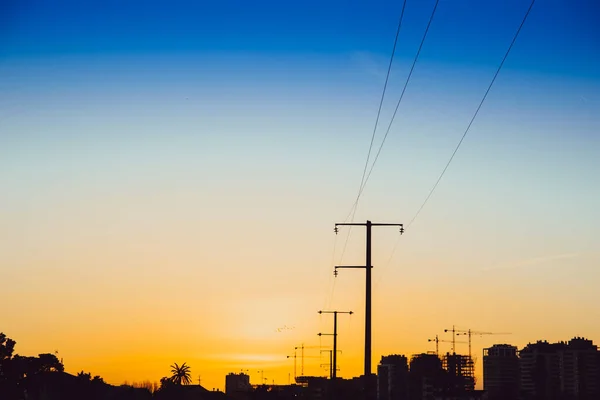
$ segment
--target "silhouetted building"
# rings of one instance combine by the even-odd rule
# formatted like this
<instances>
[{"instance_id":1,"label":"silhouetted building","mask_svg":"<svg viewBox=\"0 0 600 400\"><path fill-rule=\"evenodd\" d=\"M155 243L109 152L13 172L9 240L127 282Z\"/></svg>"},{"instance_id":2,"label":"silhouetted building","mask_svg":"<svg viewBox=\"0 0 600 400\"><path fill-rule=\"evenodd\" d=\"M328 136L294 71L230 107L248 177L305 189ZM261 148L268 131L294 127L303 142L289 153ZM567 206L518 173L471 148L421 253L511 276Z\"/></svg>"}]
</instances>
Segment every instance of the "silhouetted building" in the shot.
<instances>
[{"instance_id":1,"label":"silhouetted building","mask_svg":"<svg viewBox=\"0 0 600 400\"><path fill-rule=\"evenodd\" d=\"M567 343L560 353L560 374L561 392L564 398L583 400L600 399L600 373L597 362L598 358L598 349L591 340L587 340L583 338L574 338Z\"/></svg>"},{"instance_id":2,"label":"silhouetted building","mask_svg":"<svg viewBox=\"0 0 600 400\"><path fill-rule=\"evenodd\" d=\"M440 394L444 385L445 372L442 367L442 363L439 357L435 354L428 353L415 355L410 359L409 380L409 400L435 400L436 396Z\"/></svg>"},{"instance_id":3,"label":"silhouetted building","mask_svg":"<svg viewBox=\"0 0 600 400\"><path fill-rule=\"evenodd\" d=\"M388 356L383 356L377 369L377 400L408 400L408 362L406 357L402 355L390 355Z\"/></svg>"},{"instance_id":4,"label":"silhouetted building","mask_svg":"<svg viewBox=\"0 0 600 400\"><path fill-rule=\"evenodd\" d=\"M252 392L238 398L245 400L288 400L311 399L315 398L307 394L307 388L296 384L288 385L269 385L263 384L255 387ZM237 399L238 397L228 397L231 398Z\"/></svg>"},{"instance_id":5,"label":"silhouetted building","mask_svg":"<svg viewBox=\"0 0 600 400\"><path fill-rule=\"evenodd\" d=\"M305 391L307 398L314 399L323 399L327 398L331 385L330 380L324 377L311 376L307 376L303 375L296 378L296 382L307 390Z\"/></svg>"},{"instance_id":6,"label":"silhouetted building","mask_svg":"<svg viewBox=\"0 0 600 400\"><path fill-rule=\"evenodd\" d=\"M600 366L598 362L599 356L598 348L589 340L582 338L574 338L567 343L563 342L550 344L544 341L539 341L534 344L528 344L520 353L521 390L524 399L565 400L577 400L600 399Z\"/></svg>"},{"instance_id":7,"label":"silhouetted building","mask_svg":"<svg viewBox=\"0 0 600 400\"><path fill-rule=\"evenodd\" d=\"M433 400L481 400L486 399L484 390L472 390L474 391L469 391L458 394L445 394L443 393L436 396Z\"/></svg>"},{"instance_id":8,"label":"silhouetted building","mask_svg":"<svg viewBox=\"0 0 600 400\"><path fill-rule=\"evenodd\" d=\"M560 370L560 353L565 347L565 343L559 343L551 344L545 341L539 341L534 344L529 344L519 352L521 391L524 399L547 400L560 399L560 389L561 385L560 380L561 375Z\"/></svg>"},{"instance_id":9,"label":"silhouetted building","mask_svg":"<svg viewBox=\"0 0 600 400\"><path fill-rule=\"evenodd\" d=\"M337 378L335 381L335 388L332 380L324 377L306 376L297 376L298 387L302 389L294 399L307 399L314 400L334 398L338 400L346 399L350 400L355 399L363 400L365 398L364 387L364 377L362 376L349 379Z\"/></svg>"},{"instance_id":10,"label":"silhouetted building","mask_svg":"<svg viewBox=\"0 0 600 400\"><path fill-rule=\"evenodd\" d=\"M225 393L230 396L236 396L242 393L247 393L251 391L252 387L249 379L249 375L242 373L237 374L233 373L229 373L226 377L225 388Z\"/></svg>"},{"instance_id":11,"label":"silhouetted building","mask_svg":"<svg viewBox=\"0 0 600 400\"><path fill-rule=\"evenodd\" d=\"M466 392L470 392L474 391L475 384L474 369L474 365L471 357L466 355L452 354L448 353L443 357L442 364L443 368L446 372L446 376L445 393L452 395L460 395Z\"/></svg>"},{"instance_id":12,"label":"silhouetted building","mask_svg":"<svg viewBox=\"0 0 600 400\"><path fill-rule=\"evenodd\" d=\"M499 344L483 350L483 385L486 392L488 400L517 400L519 397L519 389L520 381L518 349L514 346L503 344Z\"/></svg>"},{"instance_id":13,"label":"silhouetted building","mask_svg":"<svg viewBox=\"0 0 600 400\"><path fill-rule=\"evenodd\" d=\"M360 376L349 379L342 379L338 378L336 390L335 395L336 395L335 399L344 400L358 399L361 400L365 399L365 383L364 376ZM370 376L376 380L374 373ZM375 387L374 384L370 387Z\"/></svg>"}]
</instances>

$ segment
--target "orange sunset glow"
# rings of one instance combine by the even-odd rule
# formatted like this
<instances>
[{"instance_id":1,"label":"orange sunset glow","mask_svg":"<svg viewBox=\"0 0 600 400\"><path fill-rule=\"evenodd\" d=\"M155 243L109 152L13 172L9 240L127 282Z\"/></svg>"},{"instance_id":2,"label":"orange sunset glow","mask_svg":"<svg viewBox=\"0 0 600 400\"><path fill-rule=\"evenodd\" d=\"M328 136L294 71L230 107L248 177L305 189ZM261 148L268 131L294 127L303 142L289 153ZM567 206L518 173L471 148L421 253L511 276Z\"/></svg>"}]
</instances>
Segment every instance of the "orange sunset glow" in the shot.
<instances>
[{"instance_id":1,"label":"orange sunset glow","mask_svg":"<svg viewBox=\"0 0 600 400\"><path fill-rule=\"evenodd\" d=\"M446 1L262 3L226 2L142 2L97 4L69 1L64 4L9 2L1 7L3 44L0 54L0 198L0 330L7 338L0 346L0 399L21 400L28 390L30 398L71 399L38 376L54 372L73 382L101 382L106 393L150 382L143 399L180 399L167 394L190 385L203 398L265 399L276 391L309 390L312 384L298 381L299 376L322 377L332 399L354 391L369 400L415 400L421 388L409 366L413 355L439 353L440 374L451 374L442 357L455 352L474 364L474 385L452 399L495 399L493 380L484 368L484 350L498 344L514 345L514 393L503 400L535 400L546 396L525 378L528 351L547 351L565 359L579 353L589 356L589 375L571 378L599 384L570 390L566 369L557 374L564 399L590 399L600 392L599 321L600 244L598 237L600 193L600 55L597 4L559 1L458 2ZM370 370L356 391L352 379L365 376L366 266L367 239L365 226L335 225L370 221L397 225L372 227L372 349ZM401 355L406 397L392 397L392 384L382 378L388 355ZM226 375L249 376L248 397L227 397ZM337 315L337 370L332 368L334 317L331 310L353 313ZM91 398L88 389L75 383L74 398ZM435 399L451 398L444 382ZM568 341L585 337L585 352ZM23 365L46 365L27 371Z\"/></svg>"}]
</instances>

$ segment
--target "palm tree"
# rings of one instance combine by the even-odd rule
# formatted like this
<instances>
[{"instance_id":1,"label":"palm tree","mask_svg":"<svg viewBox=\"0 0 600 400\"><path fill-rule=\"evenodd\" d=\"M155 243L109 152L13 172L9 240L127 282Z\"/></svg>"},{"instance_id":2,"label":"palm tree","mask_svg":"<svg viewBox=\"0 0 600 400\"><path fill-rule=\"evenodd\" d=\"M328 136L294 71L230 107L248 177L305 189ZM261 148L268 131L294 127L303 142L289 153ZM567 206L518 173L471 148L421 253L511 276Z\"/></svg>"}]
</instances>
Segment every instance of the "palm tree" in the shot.
<instances>
[{"instance_id":1,"label":"palm tree","mask_svg":"<svg viewBox=\"0 0 600 400\"><path fill-rule=\"evenodd\" d=\"M187 385L192 382L191 377L191 368L185 362L180 366L176 363L173 365L171 365L171 373L172 371L171 381L179 385L183 385L181 384Z\"/></svg>"}]
</instances>

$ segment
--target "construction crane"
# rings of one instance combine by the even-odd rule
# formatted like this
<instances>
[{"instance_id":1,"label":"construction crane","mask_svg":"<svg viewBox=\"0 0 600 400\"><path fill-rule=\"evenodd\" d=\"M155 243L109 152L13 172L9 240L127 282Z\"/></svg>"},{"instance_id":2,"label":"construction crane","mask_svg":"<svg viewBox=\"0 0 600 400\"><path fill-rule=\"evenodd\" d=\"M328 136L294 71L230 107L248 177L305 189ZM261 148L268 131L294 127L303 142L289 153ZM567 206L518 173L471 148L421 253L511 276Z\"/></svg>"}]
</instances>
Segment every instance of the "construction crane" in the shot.
<instances>
[{"instance_id":1,"label":"construction crane","mask_svg":"<svg viewBox=\"0 0 600 400\"><path fill-rule=\"evenodd\" d=\"M435 339L428 339L428 342L435 342L436 344L436 355L440 356L439 355L439 342L450 343L454 344L453 345L453 347L452 351L455 352L455 351L454 347L455 343L467 343L465 342L457 341L453 340L453 341L444 340L440 340L437 334L435 337Z\"/></svg>"},{"instance_id":2,"label":"construction crane","mask_svg":"<svg viewBox=\"0 0 600 400\"><path fill-rule=\"evenodd\" d=\"M444 333L452 332L452 352L455 353L455 349L456 335L457 329L456 331L454 324L452 328L453 329L444 329Z\"/></svg>"},{"instance_id":3,"label":"construction crane","mask_svg":"<svg viewBox=\"0 0 600 400\"><path fill-rule=\"evenodd\" d=\"M504 332L487 332L475 331L470 329L466 330L458 330L453 326L452 330L446 329L445 328L444 332L452 332L454 341L455 336L464 335L468 336L469 356L471 359L472 351L472 336L495 335L509 335L512 333Z\"/></svg>"}]
</instances>

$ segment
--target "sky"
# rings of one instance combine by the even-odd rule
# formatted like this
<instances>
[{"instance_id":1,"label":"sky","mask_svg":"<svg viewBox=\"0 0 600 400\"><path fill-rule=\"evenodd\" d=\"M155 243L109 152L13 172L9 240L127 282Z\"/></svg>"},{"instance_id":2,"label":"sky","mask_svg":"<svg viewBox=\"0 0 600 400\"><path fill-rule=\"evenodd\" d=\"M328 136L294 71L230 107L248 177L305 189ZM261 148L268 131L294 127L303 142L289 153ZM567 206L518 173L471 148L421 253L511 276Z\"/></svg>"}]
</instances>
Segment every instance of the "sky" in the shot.
<instances>
[{"instance_id":1,"label":"sky","mask_svg":"<svg viewBox=\"0 0 600 400\"><path fill-rule=\"evenodd\" d=\"M294 372L294 348L305 344L304 374L324 376L330 337L316 335L332 331L332 316L317 314L318 310L354 311L339 318L340 377L352 377L363 371L364 276L358 271L344 270L334 279L333 265L364 263L364 228L333 230L334 223L346 220L360 184L402 4L390 1L220 2L8 1L0 4L0 217L1 331L17 341L16 352L26 355L57 351L68 372L88 371L114 384L160 379L174 362L191 364L194 381L208 388L223 388L225 373L246 371L254 382L287 383ZM406 223L402 237L396 228L373 228L373 366L383 354L411 355L436 349L428 340L452 327L510 334L472 337L480 385L482 349L496 343L523 345L541 339L558 341L581 335L600 342L597 284L600 278L598 244L600 147L600 6L595 1L538 0L471 129L434 194L411 225L411 221L454 150L528 8L526 1L483 2L441 0L398 112L358 206L355 221ZM435 2L408 0L373 151L379 148ZM297 374L303 368L298 349Z\"/></svg>"}]
</instances>

